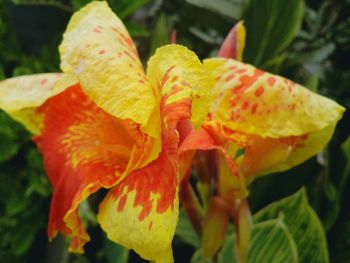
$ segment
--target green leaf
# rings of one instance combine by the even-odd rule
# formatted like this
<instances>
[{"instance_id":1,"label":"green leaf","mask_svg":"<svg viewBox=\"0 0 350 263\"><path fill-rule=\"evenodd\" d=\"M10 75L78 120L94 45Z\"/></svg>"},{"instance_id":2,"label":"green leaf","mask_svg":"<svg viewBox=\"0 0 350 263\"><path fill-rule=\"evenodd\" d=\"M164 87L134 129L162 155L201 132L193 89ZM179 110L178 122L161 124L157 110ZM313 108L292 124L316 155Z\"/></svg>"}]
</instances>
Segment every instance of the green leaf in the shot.
<instances>
[{"instance_id":1,"label":"green leaf","mask_svg":"<svg viewBox=\"0 0 350 263\"><path fill-rule=\"evenodd\" d=\"M202 249L198 249L194 254L191 259L190 263L212 263L212 260L206 259L204 258L203 254ZM219 263L221 263L220 261Z\"/></svg>"},{"instance_id":2,"label":"green leaf","mask_svg":"<svg viewBox=\"0 0 350 263\"><path fill-rule=\"evenodd\" d=\"M42 197L47 197L52 193L52 188L44 171L42 157L36 148L30 148L26 154L27 168L24 172L25 172L24 177L29 179L30 184L26 191L25 195L28 196L34 193L39 193Z\"/></svg>"},{"instance_id":3,"label":"green leaf","mask_svg":"<svg viewBox=\"0 0 350 263\"><path fill-rule=\"evenodd\" d=\"M334 238L332 244L331 243L332 249L331 258L333 263L339 263L348 262L350 257L350 249L349 251L350 243L350 221L348 221L341 225L340 225L334 234Z\"/></svg>"},{"instance_id":4,"label":"green leaf","mask_svg":"<svg viewBox=\"0 0 350 263\"><path fill-rule=\"evenodd\" d=\"M71 2L75 10L78 10L92 1L88 0L71 0Z\"/></svg>"},{"instance_id":5,"label":"green leaf","mask_svg":"<svg viewBox=\"0 0 350 263\"><path fill-rule=\"evenodd\" d=\"M5 78L5 74L3 70L3 68L0 64L0 80L6 79ZM1 19L0 21L0 28L1 26Z\"/></svg>"},{"instance_id":6,"label":"green leaf","mask_svg":"<svg viewBox=\"0 0 350 263\"><path fill-rule=\"evenodd\" d=\"M280 218L266 221L253 225L252 235L249 252L248 253L248 263L298 263L298 254L296 245L292 237L284 223L282 217ZM223 247L218 256L218 263L236 263L235 250L235 238L232 231L230 231L224 243ZM211 261L204 259L201 250L197 250L192 258L191 263L211 263Z\"/></svg>"},{"instance_id":7,"label":"green leaf","mask_svg":"<svg viewBox=\"0 0 350 263\"><path fill-rule=\"evenodd\" d=\"M339 192L339 197L338 197L340 201L342 200L345 194L349 179L350 175L350 135L342 145L342 150L347 160L346 163L344 170L339 183L339 189L338 194Z\"/></svg>"},{"instance_id":8,"label":"green leaf","mask_svg":"<svg viewBox=\"0 0 350 263\"><path fill-rule=\"evenodd\" d=\"M148 37L149 35L149 33L147 29L143 26L139 24L132 22L125 22L125 25L129 33L132 37Z\"/></svg>"},{"instance_id":9,"label":"green leaf","mask_svg":"<svg viewBox=\"0 0 350 263\"><path fill-rule=\"evenodd\" d=\"M152 56L157 48L167 44L169 44L169 35L168 22L166 17L164 13L161 13L156 23L155 30L154 28L154 32L152 35L150 46L150 56Z\"/></svg>"},{"instance_id":10,"label":"green leaf","mask_svg":"<svg viewBox=\"0 0 350 263\"><path fill-rule=\"evenodd\" d=\"M25 224L16 228L16 230L13 234L12 236L11 243L12 249L15 255L20 255L25 253L31 246L34 240L37 230L37 226L30 224Z\"/></svg>"},{"instance_id":11,"label":"green leaf","mask_svg":"<svg viewBox=\"0 0 350 263\"><path fill-rule=\"evenodd\" d=\"M346 141L342 144L342 149L348 161L350 162L350 136L349 136Z\"/></svg>"},{"instance_id":12,"label":"green leaf","mask_svg":"<svg viewBox=\"0 0 350 263\"><path fill-rule=\"evenodd\" d=\"M123 19L130 15L143 6L147 4L150 0L110 0L108 1L111 7L121 19Z\"/></svg>"},{"instance_id":13,"label":"green leaf","mask_svg":"<svg viewBox=\"0 0 350 263\"><path fill-rule=\"evenodd\" d=\"M185 242L191 245L195 248L199 248L201 242L198 235L195 231L191 223L188 218L183 209L180 209L179 216L179 220L177 226L175 235L177 236Z\"/></svg>"},{"instance_id":14,"label":"green leaf","mask_svg":"<svg viewBox=\"0 0 350 263\"><path fill-rule=\"evenodd\" d=\"M186 0L186 2L192 5L205 9L209 10L218 14L232 19L236 19L240 18L242 10L242 1L236 0L218 0L214 1L210 0Z\"/></svg>"},{"instance_id":15,"label":"green leaf","mask_svg":"<svg viewBox=\"0 0 350 263\"><path fill-rule=\"evenodd\" d=\"M105 237L105 249L106 253L107 263L127 263L129 258L129 250L111 241Z\"/></svg>"},{"instance_id":16,"label":"green leaf","mask_svg":"<svg viewBox=\"0 0 350 263\"><path fill-rule=\"evenodd\" d=\"M264 1L258 0L250 0L245 8L243 18L247 32L246 39L246 45L244 53L244 61L248 62L260 67L276 56L280 55L294 38L300 27L303 15L303 0L284 1L276 0L268 0Z\"/></svg>"},{"instance_id":17,"label":"green leaf","mask_svg":"<svg viewBox=\"0 0 350 263\"><path fill-rule=\"evenodd\" d=\"M24 195L23 190L19 187L18 186L16 187L12 186L14 191L12 191L12 195L10 196L8 201L6 204L6 214L9 215L16 215L28 208L29 204L28 199L24 197Z\"/></svg>"},{"instance_id":18,"label":"green leaf","mask_svg":"<svg viewBox=\"0 0 350 263\"><path fill-rule=\"evenodd\" d=\"M20 146L18 141L17 140L16 128L19 126L13 125L14 123L7 115L2 112L0 112L0 162L6 161L7 160L14 156L17 152Z\"/></svg>"},{"instance_id":19,"label":"green leaf","mask_svg":"<svg viewBox=\"0 0 350 263\"><path fill-rule=\"evenodd\" d=\"M19 144L16 141L12 136L7 136L0 131L0 162L2 162L8 160L16 154L19 148Z\"/></svg>"},{"instance_id":20,"label":"green leaf","mask_svg":"<svg viewBox=\"0 0 350 263\"><path fill-rule=\"evenodd\" d=\"M255 262L264 263L298 263L298 254L295 242L284 223L282 218L277 218L279 219L270 220L259 223L253 226L253 229L250 247L248 254L248 263L257 263ZM234 245L235 239L232 234L227 238L219 255L219 263L233 263L237 261L234 255Z\"/></svg>"},{"instance_id":21,"label":"green leaf","mask_svg":"<svg viewBox=\"0 0 350 263\"><path fill-rule=\"evenodd\" d=\"M283 214L284 218L284 221L297 245L299 253L299 262L304 263L325 263L329 262L329 258L326 239L323 227L319 219L314 211L309 204L304 187L296 193L288 197L273 203L259 211L254 217L255 222L259 222L270 219L276 218Z\"/></svg>"},{"instance_id":22,"label":"green leaf","mask_svg":"<svg viewBox=\"0 0 350 263\"><path fill-rule=\"evenodd\" d=\"M248 262L260 262L289 263L298 262L298 254L296 245L292 237L284 223L280 217L279 219L266 221L256 225L253 231L251 242L251 248L249 251Z\"/></svg>"}]
</instances>

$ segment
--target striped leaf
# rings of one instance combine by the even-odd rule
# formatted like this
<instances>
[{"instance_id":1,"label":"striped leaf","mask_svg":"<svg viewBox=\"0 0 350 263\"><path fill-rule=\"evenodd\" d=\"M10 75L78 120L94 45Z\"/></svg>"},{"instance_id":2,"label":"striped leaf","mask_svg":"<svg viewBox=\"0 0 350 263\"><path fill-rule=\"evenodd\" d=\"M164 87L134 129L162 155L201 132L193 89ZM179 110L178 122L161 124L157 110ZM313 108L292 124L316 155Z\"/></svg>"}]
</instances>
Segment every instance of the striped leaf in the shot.
<instances>
[{"instance_id":1,"label":"striped leaf","mask_svg":"<svg viewBox=\"0 0 350 263\"><path fill-rule=\"evenodd\" d=\"M326 239L323 227L319 219L314 211L309 204L304 187L296 193L279 201L273 203L259 211L254 217L255 222L259 222L279 217L282 213L284 221L297 245L300 263L329 263L329 258Z\"/></svg>"},{"instance_id":2,"label":"striped leaf","mask_svg":"<svg viewBox=\"0 0 350 263\"><path fill-rule=\"evenodd\" d=\"M246 39L246 47L244 53L244 61L261 67L267 62L279 56L283 50L287 47L294 38L299 29L303 15L304 0L285 1L275 0L267 0L263 1L259 0L250 0L245 8L243 18L247 32Z\"/></svg>"},{"instance_id":3,"label":"striped leaf","mask_svg":"<svg viewBox=\"0 0 350 263\"><path fill-rule=\"evenodd\" d=\"M298 263L298 255L296 245L292 237L284 223L282 218L268 220L254 225L250 247L248 255L248 263ZM218 263L236 263L234 248L235 246L235 238L232 231L229 231L228 237L226 239L223 247L218 257ZM213 262L204 258L201 250L197 250L190 263L211 263Z\"/></svg>"},{"instance_id":4,"label":"striped leaf","mask_svg":"<svg viewBox=\"0 0 350 263\"><path fill-rule=\"evenodd\" d=\"M264 263L298 263L298 258L296 245L293 239L284 223L282 217L277 219L265 221L254 225L250 247L248 254L248 263L257 263L255 262ZM234 249L234 238L231 234L227 239L219 255L219 263L234 263L236 260L233 253Z\"/></svg>"}]
</instances>

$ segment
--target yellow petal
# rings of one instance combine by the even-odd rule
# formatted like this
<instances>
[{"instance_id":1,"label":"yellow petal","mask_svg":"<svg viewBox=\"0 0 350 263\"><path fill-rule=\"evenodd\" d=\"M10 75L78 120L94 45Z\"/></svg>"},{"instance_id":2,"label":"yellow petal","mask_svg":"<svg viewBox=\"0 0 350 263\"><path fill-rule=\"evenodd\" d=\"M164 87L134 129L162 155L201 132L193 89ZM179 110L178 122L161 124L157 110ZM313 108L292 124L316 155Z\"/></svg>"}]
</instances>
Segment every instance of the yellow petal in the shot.
<instances>
[{"instance_id":1,"label":"yellow petal","mask_svg":"<svg viewBox=\"0 0 350 263\"><path fill-rule=\"evenodd\" d=\"M62 78L63 74L57 73L48 73L46 74L39 74L27 76L15 77L0 82L0 108L9 114L13 118L24 125L28 130L34 134L38 134L42 127L43 117L41 113L35 110L42 105L49 98L58 94L70 86L74 85L77 80L68 75Z\"/></svg>"},{"instance_id":2,"label":"yellow petal","mask_svg":"<svg viewBox=\"0 0 350 263\"><path fill-rule=\"evenodd\" d=\"M165 102L165 107L169 107L168 111L172 111L173 118L179 118L184 117L184 107L178 108L176 114L170 105L174 105L182 103L187 100L190 104L192 99L191 120L194 126L198 127L204 120L208 112L211 101L211 90L213 82L212 78L206 71L203 65L199 60L195 53L183 46L172 44L160 48L156 50L155 55L151 57L148 63L147 75L153 87L155 87L158 99L166 97Z\"/></svg>"},{"instance_id":3,"label":"yellow petal","mask_svg":"<svg viewBox=\"0 0 350 263\"><path fill-rule=\"evenodd\" d=\"M106 233L109 239L126 247L135 250L142 258L160 263L173 263L171 245L178 218L178 179L177 166L174 155L170 157L165 149L160 155L159 158L143 168L136 171L128 176L117 186L111 189L101 204L99 209L98 220L101 226Z\"/></svg>"},{"instance_id":4,"label":"yellow petal","mask_svg":"<svg viewBox=\"0 0 350 263\"><path fill-rule=\"evenodd\" d=\"M211 117L214 122L218 122L235 131L258 135L262 137L278 138L292 136L297 136L321 130L332 124L341 118L344 108L328 98L323 97L310 91L305 88L282 77L261 71L250 65L246 64L230 59L217 59L209 59L204 62L206 68L210 71L217 81L215 85L215 94L216 98L211 110Z\"/></svg>"},{"instance_id":5,"label":"yellow petal","mask_svg":"<svg viewBox=\"0 0 350 263\"><path fill-rule=\"evenodd\" d=\"M336 123L334 123L319 131L318 131L300 136L293 136L279 139L273 138L263 138L256 136L252 136L250 144L245 150L245 154L242 160L242 169L247 176L252 176L250 181L256 176L270 173L283 171L291 168L301 163L321 151L331 139Z\"/></svg>"},{"instance_id":6,"label":"yellow petal","mask_svg":"<svg viewBox=\"0 0 350 263\"><path fill-rule=\"evenodd\" d=\"M103 2L92 2L73 15L65 32L62 43L60 47L61 63L62 71L76 74L85 92L96 104L107 112L116 117L123 119L131 119L143 126L147 124L155 106L155 98L151 87L146 77L135 46L123 24L117 16L112 11L104 0Z\"/></svg>"}]
</instances>

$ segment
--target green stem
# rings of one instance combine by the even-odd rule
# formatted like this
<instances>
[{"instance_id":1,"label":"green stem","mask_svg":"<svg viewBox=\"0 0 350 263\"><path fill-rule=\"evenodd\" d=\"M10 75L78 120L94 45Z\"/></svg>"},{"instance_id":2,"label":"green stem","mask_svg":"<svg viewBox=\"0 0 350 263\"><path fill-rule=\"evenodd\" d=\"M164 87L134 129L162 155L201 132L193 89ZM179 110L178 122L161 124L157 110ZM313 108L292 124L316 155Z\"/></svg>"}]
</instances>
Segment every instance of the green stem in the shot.
<instances>
[{"instance_id":1,"label":"green stem","mask_svg":"<svg viewBox=\"0 0 350 263\"><path fill-rule=\"evenodd\" d=\"M189 182L184 182L186 183L182 183L180 193L180 199L182 206L188 217L193 227L200 237L202 233L202 218L201 207L199 202L192 187Z\"/></svg>"}]
</instances>

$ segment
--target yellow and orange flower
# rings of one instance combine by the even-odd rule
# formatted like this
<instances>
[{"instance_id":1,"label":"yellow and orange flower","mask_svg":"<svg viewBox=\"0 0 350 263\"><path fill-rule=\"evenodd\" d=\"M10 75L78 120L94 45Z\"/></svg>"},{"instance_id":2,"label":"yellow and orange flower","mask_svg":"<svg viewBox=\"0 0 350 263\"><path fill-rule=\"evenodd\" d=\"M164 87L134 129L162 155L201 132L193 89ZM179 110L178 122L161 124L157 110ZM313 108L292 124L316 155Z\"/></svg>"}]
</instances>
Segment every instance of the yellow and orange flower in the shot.
<instances>
[{"instance_id":1,"label":"yellow and orange flower","mask_svg":"<svg viewBox=\"0 0 350 263\"><path fill-rule=\"evenodd\" d=\"M130 249L134 249L143 258L159 262L172 262L171 240L174 234L178 216L179 169L184 176L190 166L195 151L216 149L219 153L219 172L218 191L220 198L232 202L237 198L244 198L248 195L247 186L256 176L271 172L284 170L298 164L321 150L329 140L344 109L334 102L311 92L301 86L281 77L270 74L233 59L220 58L206 59L202 65L194 53L179 45L170 45L159 48L149 62L145 73L133 42L121 21L116 17L105 2L93 2L73 15L65 33L60 48L62 73L52 73L14 78L0 82L0 107L34 134L34 139L43 155L45 167L54 189L49 220L48 233L52 239L58 232L71 237L71 251L81 252L89 237L78 215L79 204L102 187L110 189L99 208L98 221L110 239ZM232 47L229 40L220 51L220 55L241 58L244 45L244 29L241 23L230 36L236 44ZM197 129L188 130L187 121ZM179 152L183 158L179 164ZM244 154L238 155L243 148Z\"/></svg>"},{"instance_id":2,"label":"yellow and orange flower","mask_svg":"<svg viewBox=\"0 0 350 263\"><path fill-rule=\"evenodd\" d=\"M224 42L219 52L220 57L207 59L203 62L205 67L215 80L212 92L214 97L207 119L200 129L191 131L181 146L180 150L184 164L182 170L185 182L187 180L186 171L195 150L209 150L216 149L219 154L218 167L218 193L220 197L232 203L236 198L245 198L248 194L247 186L258 176L274 172L286 170L299 164L322 150L329 141L337 123L345 109L328 98L323 97L285 78L265 72L247 64L241 62L245 39L245 29L243 23L239 22L230 32Z\"/></svg>"},{"instance_id":3,"label":"yellow and orange flower","mask_svg":"<svg viewBox=\"0 0 350 263\"><path fill-rule=\"evenodd\" d=\"M71 237L70 250L81 253L89 237L78 215L79 204L93 193L102 188L111 188L100 205L98 216L98 221L110 239L130 249L134 249L141 257L158 262L173 262L171 244L178 217L178 153L179 135L175 127L180 120L188 120L195 126L199 126L206 116L211 99L209 95L213 80L195 54L184 47L177 45L169 45L158 49L148 62L147 72L145 73L134 44L121 21L113 13L106 2L92 2L73 15L64 35L60 50L62 72L19 77L0 82L0 107L34 134L34 139L43 155L45 167L54 190L51 206L48 230L49 237L53 238L58 232Z\"/></svg>"}]
</instances>

